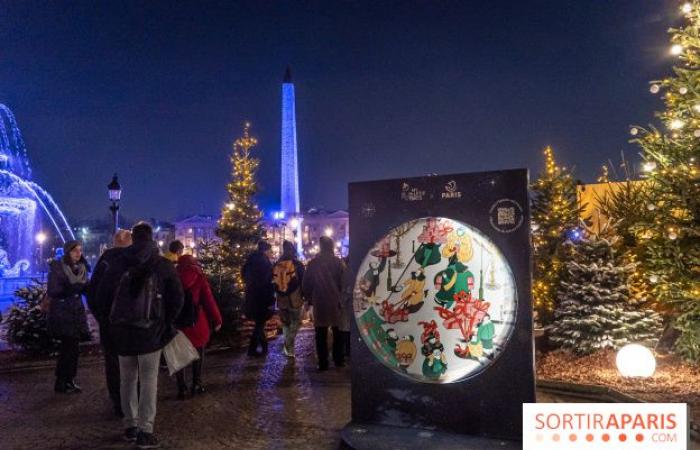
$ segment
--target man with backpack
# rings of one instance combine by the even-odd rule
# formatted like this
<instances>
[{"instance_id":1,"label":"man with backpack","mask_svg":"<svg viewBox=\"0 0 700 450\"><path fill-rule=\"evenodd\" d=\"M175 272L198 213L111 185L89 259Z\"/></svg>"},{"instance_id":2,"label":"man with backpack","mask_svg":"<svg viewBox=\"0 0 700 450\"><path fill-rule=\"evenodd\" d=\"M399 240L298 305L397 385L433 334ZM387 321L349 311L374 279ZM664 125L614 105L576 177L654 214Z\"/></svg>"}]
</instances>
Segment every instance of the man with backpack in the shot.
<instances>
[{"instance_id":1,"label":"man with backpack","mask_svg":"<svg viewBox=\"0 0 700 450\"><path fill-rule=\"evenodd\" d=\"M125 249L121 255L107 271L109 276L117 279L109 319L111 336L119 356L121 379L121 401L126 428L124 436L127 441L136 442L137 448L156 448L160 445L152 432L156 413L158 370L161 351L177 334L174 322L183 305L183 289L173 264L159 254L158 246L153 240L153 230L149 224L141 222L132 227L133 244Z\"/></svg>"},{"instance_id":2,"label":"man with backpack","mask_svg":"<svg viewBox=\"0 0 700 450\"><path fill-rule=\"evenodd\" d=\"M273 268L273 283L275 287L279 315L283 325L283 333L284 337L283 354L288 357L294 358L294 346L295 340L301 320L301 316L304 300L302 294L302 286L304 271L304 265L298 260L294 243L285 240L282 245L283 254Z\"/></svg>"}]
</instances>

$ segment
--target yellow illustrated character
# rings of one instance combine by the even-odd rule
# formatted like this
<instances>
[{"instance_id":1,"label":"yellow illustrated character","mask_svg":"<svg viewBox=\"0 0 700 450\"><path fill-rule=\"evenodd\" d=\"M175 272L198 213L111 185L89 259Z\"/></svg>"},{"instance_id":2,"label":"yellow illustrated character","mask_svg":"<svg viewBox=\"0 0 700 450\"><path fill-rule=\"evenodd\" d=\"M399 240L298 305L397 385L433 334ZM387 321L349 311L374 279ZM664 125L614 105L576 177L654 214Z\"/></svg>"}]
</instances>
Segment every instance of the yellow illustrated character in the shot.
<instances>
[{"instance_id":1,"label":"yellow illustrated character","mask_svg":"<svg viewBox=\"0 0 700 450\"><path fill-rule=\"evenodd\" d=\"M454 257L457 261L464 263L472 259L473 254L473 248L471 239L464 228L460 228L448 234L447 242L442 251L442 256L450 259Z\"/></svg>"},{"instance_id":2,"label":"yellow illustrated character","mask_svg":"<svg viewBox=\"0 0 700 450\"><path fill-rule=\"evenodd\" d=\"M401 298L403 306L410 314L417 312L423 305L425 297L427 294L427 290L425 289L426 279L422 269L420 269L416 272L411 272L411 278L403 283L403 289L401 293Z\"/></svg>"}]
</instances>

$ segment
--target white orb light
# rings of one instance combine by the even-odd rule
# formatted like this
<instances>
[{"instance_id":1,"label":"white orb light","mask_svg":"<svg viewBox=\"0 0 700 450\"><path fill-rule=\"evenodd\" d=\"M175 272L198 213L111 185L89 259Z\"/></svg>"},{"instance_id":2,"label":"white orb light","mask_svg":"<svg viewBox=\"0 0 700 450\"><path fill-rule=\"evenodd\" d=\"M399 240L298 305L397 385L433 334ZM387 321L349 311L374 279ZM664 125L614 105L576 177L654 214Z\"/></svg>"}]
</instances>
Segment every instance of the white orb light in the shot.
<instances>
[{"instance_id":1,"label":"white orb light","mask_svg":"<svg viewBox=\"0 0 700 450\"><path fill-rule=\"evenodd\" d=\"M687 94L688 92L688 88L684 86L680 88L679 89L679 93L683 95Z\"/></svg>"},{"instance_id":2,"label":"white orb light","mask_svg":"<svg viewBox=\"0 0 700 450\"><path fill-rule=\"evenodd\" d=\"M683 4L681 8L682 12L686 14L690 14L688 13L692 12L692 5L690 2L686 2L688 3Z\"/></svg>"},{"instance_id":3,"label":"white orb light","mask_svg":"<svg viewBox=\"0 0 700 450\"><path fill-rule=\"evenodd\" d=\"M630 129L630 133L631 135L636 136L638 134L639 130L635 127L634 127Z\"/></svg>"},{"instance_id":4,"label":"white orb light","mask_svg":"<svg viewBox=\"0 0 700 450\"><path fill-rule=\"evenodd\" d=\"M657 84L652 84L650 88L650 92L654 94L658 93L660 90L660 86Z\"/></svg>"},{"instance_id":5,"label":"white orb light","mask_svg":"<svg viewBox=\"0 0 700 450\"><path fill-rule=\"evenodd\" d=\"M680 55L683 51L683 46L680 45L680 44L676 44L671 47L670 52L673 55Z\"/></svg>"},{"instance_id":6,"label":"white orb light","mask_svg":"<svg viewBox=\"0 0 700 450\"><path fill-rule=\"evenodd\" d=\"M651 350L639 344L627 344L618 351L616 358L616 365L620 374L624 377L634 377L647 378L653 376L656 368L656 360Z\"/></svg>"}]
</instances>

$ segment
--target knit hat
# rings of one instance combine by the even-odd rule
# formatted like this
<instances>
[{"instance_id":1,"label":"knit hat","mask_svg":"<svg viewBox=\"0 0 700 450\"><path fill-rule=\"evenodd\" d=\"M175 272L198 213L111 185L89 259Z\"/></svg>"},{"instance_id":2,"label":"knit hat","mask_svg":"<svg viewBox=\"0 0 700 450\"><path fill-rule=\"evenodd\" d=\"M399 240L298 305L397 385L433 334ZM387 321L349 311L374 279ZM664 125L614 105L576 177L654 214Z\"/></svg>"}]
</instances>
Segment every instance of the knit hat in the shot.
<instances>
[{"instance_id":1,"label":"knit hat","mask_svg":"<svg viewBox=\"0 0 700 450\"><path fill-rule=\"evenodd\" d=\"M65 242L63 248L66 255L71 251L78 246L82 246L82 242L78 240L72 240Z\"/></svg>"}]
</instances>

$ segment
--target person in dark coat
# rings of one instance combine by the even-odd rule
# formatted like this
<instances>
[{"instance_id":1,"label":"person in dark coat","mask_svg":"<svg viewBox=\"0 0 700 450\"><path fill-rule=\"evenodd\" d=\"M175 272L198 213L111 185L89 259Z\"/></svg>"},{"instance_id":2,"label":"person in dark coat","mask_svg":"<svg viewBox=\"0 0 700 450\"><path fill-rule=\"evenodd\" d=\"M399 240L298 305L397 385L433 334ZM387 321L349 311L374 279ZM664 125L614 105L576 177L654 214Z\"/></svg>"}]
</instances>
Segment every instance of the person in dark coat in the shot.
<instances>
[{"instance_id":1,"label":"person in dark coat","mask_svg":"<svg viewBox=\"0 0 700 450\"><path fill-rule=\"evenodd\" d=\"M264 330L266 321L271 318L275 301L274 292L274 287L272 283L272 252L270 244L264 241L259 241L257 250L248 257L242 269L242 275L245 285L245 307L244 312L247 318L255 322L255 327L251 337L248 352L248 356L259 356L257 349L260 345L263 354L268 353L268 345Z\"/></svg>"},{"instance_id":2,"label":"person in dark coat","mask_svg":"<svg viewBox=\"0 0 700 450\"><path fill-rule=\"evenodd\" d=\"M132 244L131 232L120 228L113 237L113 247L103 253L96 264L87 290L87 303L93 315L99 324L100 340L104 356L106 381L109 394L115 414L119 417L124 417L121 406L120 387L119 361L115 346L111 338L109 330L109 315L116 287L117 280L105 278L105 274L120 256L126 247ZM100 284L104 281L105 285L100 292Z\"/></svg>"},{"instance_id":3,"label":"person in dark coat","mask_svg":"<svg viewBox=\"0 0 700 450\"><path fill-rule=\"evenodd\" d=\"M47 294L50 299L50 304L47 319L48 330L53 337L60 341L59 350L55 374L56 378L54 390L59 393L73 393L80 392L80 387L74 382L77 370L79 351L79 342L90 338L85 309L82 300L82 295L87 291L89 266L82 254L82 245L80 241L73 240L65 243L64 248L64 256L59 260L52 261L50 265L47 289Z\"/></svg>"},{"instance_id":4,"label":"person in dark coat","mask_svg":"<svg viewBox=\"0 0 700 450\"><path fill-rule=\"evenodd\" d=\"M328 328L332 328L333 334L333 358L336 367L344 367L344 333L339 329L343 316L343 302L342 297L343 277L345 266L341 259L335 256L333 239L322 235L320 239L320 252L308 265L303 282L303 292L308 304L313 307L313 315L317 355L320 372L327 370L329 365L328 358L327 338Z\"/></svg>"},{"instance_id":5,"label":"person in dark coat","mask_svg":"<svg viewBox=\"0 0 700 450\"><path fill-rule=\"evenodd\" d=\"M116 290L120 289L119 281L128 271L134 282L145 283L152 279L156 280L156 297L159 301L158 313L151 317L151 324L146 327L123 324L114 317L117 309L114 305L110 314L110 336L119 358L121 380L120 385L121 404L125 416L124 420L126 428L124 438L129 441L135 441L138 448L152 448L158 446L158 441L153 432L157 400L158 367L162 350L177 334L174 322L183 305L183 290L178 276L172 263L160 255L158 246L153 240L153 230L147 223L141 222L132 227L132 236L133 244L125 249L106 272L104 281L100 284L99 291L110 288L110 283L105 280L117 280L114 285ZM131 284L128 291L139 292L139 286ZM122 299L115 295L115 301Z\"/></svg>"},{"instance_id":6,"label":"person in dark coat","mask_svg":"<svg viewBox=\"0 0 700 450\"><path fill-rule=\"evenodd\" d=\"M303 302L302 286L305 268L303 264L298 260L295 245L286 239L283 243L283 254L273 268L273 282L276 292L278 313L283 326L284 343L283 348L283 354L291 358L295 358L295 340L301 321Z\"/></svg>"},{"instance_id":7,"label":"person in dark coat","mask_svg":"<svg viewBox=\"0 0 700 450\"><path fill-rule=\"evenodd\" d=\"M218 331L222 324L222 317L206 276L196 258L191 255L181 255L178 260L176 269L181 281L185 293L191 295L192 302L197 312L197 319L193 326L180 328L198 351L200 358L192 362L192 384L191 391L192 395L204 393L201 377L204 353L204 349L209 341L211 332L210 322L214 323L214 330ZM185 367L176 374L178 386L178 399L184 399L187 387L185 380Z\"/></svg>"}]
</instances>

